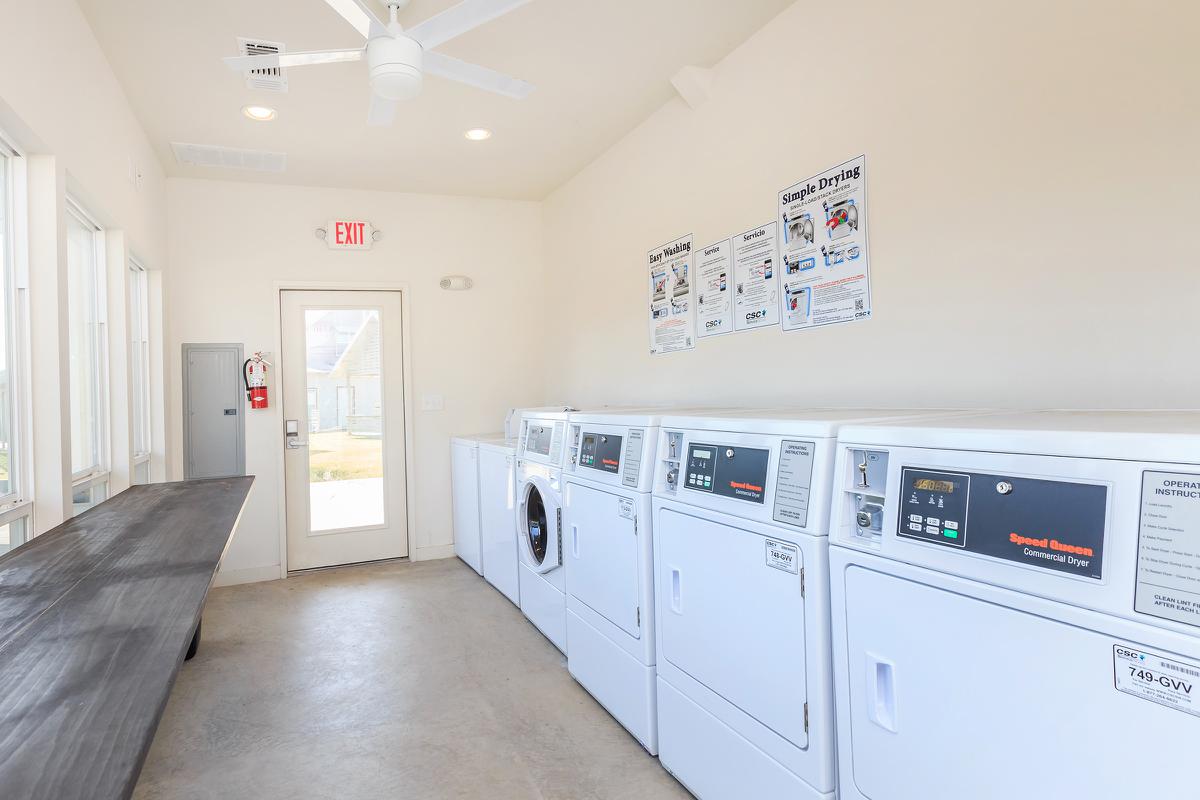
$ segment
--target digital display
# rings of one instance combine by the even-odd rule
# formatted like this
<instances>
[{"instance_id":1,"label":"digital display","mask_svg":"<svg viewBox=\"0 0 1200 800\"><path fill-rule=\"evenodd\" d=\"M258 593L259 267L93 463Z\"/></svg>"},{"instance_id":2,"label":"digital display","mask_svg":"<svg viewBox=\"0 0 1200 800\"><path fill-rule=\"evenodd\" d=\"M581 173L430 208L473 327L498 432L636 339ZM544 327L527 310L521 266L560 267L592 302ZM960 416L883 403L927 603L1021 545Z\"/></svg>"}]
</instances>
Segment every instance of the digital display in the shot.
<instances>
[{"instance_id":1,"label":"digital display","mask_svg":"<svg viewBox=\"0 0 1200 800\"><path fill-rule=\"evenodd\" d=\"M712 455L712 451L705 450L693 449L692 454L694 457L702 459L709 459Z\"/></svg>"},{"instance_id":2,"label":"digital display","mask_svg":"<svg viewBox=\"0 0 1200 800\"><path fill-rule=\"evenodd\" d=\"M949 481L926 478L919 478L913 481L913 488L917 490L945 493L949 494L955 492L955 483Z\"/></svg>"}]
</instances>

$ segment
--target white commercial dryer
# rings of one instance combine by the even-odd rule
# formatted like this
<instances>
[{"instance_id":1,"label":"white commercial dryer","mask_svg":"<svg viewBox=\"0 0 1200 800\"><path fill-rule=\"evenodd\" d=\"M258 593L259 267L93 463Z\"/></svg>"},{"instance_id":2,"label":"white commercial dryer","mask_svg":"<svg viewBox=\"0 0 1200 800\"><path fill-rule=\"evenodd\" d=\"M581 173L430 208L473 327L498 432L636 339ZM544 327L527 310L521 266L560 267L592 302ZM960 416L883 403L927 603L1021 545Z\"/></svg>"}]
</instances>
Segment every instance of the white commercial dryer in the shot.
<instances>
[{"instance_id":1,"label":"white commercial dryer","mask_svg":"<svg viewBox=\"0 0 1200 800\"><path fill-rule=\"evenodd\" d=\"M1064 800L1068 798L1141 798L1163 800L1198 796L1195 746L1200 736L1200 412L1033 412L843 429L838 447L831 559L841 798L845 800Z\"/></svg>"},{"instance_id":2,"label":"white commercial dryer","mask_svg":"<svg viewBox=\"0 0 1200 800\"><path fill-rule=\"evenodd\" d=\"M568 414L564 412L532 412L522 418L517 450L516 479L518 564L520 607L527 618L562 651L566 651L565 581L562 557L561 474L566 448L566 429Z\"/></svg>"},{"instance_id":3,"label":"white commercial dryer","mask_svg":"<svg viewBox=\"0 0 1200 800\"><path fill-rule=\"evenodd\" d=\"M568 453L563 480L563 524L566 573L567 651L569 672L653 755L657 752L651 492L660 419L658 411L641 412L633 410L571 414L568 426Z\"/></svg>"},{"instance_id":4,"label":"white commercial dryer","mask_svg":"<svg viewBox=\"0 0 1200 800\"><path fill-rule=\"evenodd\" d=\"M918 415L912 411L810 409L732 412L700 416L664 415L659 436L653 499L659 753L662 764L702 800L832 799L835 792L834 720L827 576L828 522L837 429L847 422Z\"/></svg>"}]
</instances>

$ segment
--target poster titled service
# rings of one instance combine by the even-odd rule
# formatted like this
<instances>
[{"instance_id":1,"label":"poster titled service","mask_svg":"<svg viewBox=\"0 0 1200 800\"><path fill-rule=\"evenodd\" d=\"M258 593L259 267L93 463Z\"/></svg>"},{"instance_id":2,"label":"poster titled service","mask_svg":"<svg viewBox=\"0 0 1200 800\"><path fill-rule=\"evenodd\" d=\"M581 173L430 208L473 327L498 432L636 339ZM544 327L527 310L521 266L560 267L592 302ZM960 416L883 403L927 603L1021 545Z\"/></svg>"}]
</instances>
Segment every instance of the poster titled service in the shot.
<instances>
[{"instance_id":1,"label":"poster titled service","mask_svg":"<svg viewBox=\"0 0 1200 800\"><path fill-rule=\"evenodd\" d=\"M872 315L867 227L865 155L796 184L779 193L779 236L782 326L786 330L795 330L866 319Z\"/></svg>"},{"instance_id":2,"label":"poster titled service","mask_svg":"<svg viewBox=\"0 0 1200 800\"><path fill-rule=\"evenodd\" d=\"M651 355L694 349L695 336L692 269L692 236L690 234L648 252L650 325L650 351Z\"/></svg>"},{"instance_id":3,"label":"poster titled service","mask_svg":"<svg viewBox=\"0 0 1200 800\"><path fill-rule=\"evenodd\" d=\"M734 286L732 278L731 240L725 239L698 250L697 259L697 338L704 338L733 332L733 304Z\"/></svg>"},{"instance_id":4,"label":"poster titled service","mask_svg":"<svg viewBox=\"0 0 1200 800\"><path fill-rule=\"evenodd\" d=\"M732 237L735 284L734 325L737 332L779 324L779 280L775 223L768 223Z\"/></svg>"}]
</instances>

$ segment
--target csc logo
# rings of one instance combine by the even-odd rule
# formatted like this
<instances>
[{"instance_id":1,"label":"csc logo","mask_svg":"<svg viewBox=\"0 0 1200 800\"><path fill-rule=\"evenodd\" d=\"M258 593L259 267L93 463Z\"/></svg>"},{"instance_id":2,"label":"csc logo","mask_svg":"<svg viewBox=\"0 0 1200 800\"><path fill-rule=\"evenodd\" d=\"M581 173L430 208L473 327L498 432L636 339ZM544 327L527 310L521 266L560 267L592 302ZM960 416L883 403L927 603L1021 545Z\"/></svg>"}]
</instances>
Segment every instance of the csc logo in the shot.
<instances>
[{"instance_id":1,"label":"csc logo","mask_svg":"<svg viewBox=\"0 0 1200 800\"><path fill-rule=\"evenodd\" d=\"M710 330L721 326L724 320L711 320L706 322L706 329Z\"/></svg>"},{"instance_id":2,"label":"csc logo","mask_svg":"<svg viewBox=\"0 0 1200 800\"><path fill-rule=\"evenodd\" d=\"M746 313L745 318L748 322L757 320L766 317L767 313L767 309L763 309Z\"/></svg>"}]
</instances>

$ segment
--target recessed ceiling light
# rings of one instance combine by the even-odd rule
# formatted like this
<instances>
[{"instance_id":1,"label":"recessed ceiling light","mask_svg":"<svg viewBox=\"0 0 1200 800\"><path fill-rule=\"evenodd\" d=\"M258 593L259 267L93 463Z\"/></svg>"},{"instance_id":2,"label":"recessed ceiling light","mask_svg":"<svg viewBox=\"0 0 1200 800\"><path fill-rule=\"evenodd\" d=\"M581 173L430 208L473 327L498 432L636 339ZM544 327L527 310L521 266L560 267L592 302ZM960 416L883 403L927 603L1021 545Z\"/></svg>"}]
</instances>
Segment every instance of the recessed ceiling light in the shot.
<instances>
[{"instance_id":1,"label":"recessed ceiling light","mask_svg":"<svg viewBox=\"0 0 1200 800\"><path fill-rule=\"evenodd\" d=\"M475 128L466 131L464 135L468 140L475 141L482 141L488 139L492 136L492 131L484 128Z\"/></svg>"},{"instance_id":2,"label":"recessed ceiling light","mask_svg":"<svg viewBox=\"0 0 1200 800\"><path fill-rule=\"evenodd\" d=\"M254 105L248 105L243 108L243 112L245 116L252 120L262 122L270 121L275 119L277 115L276 110L269 107Z\"/></svg>"}]
</instances>

